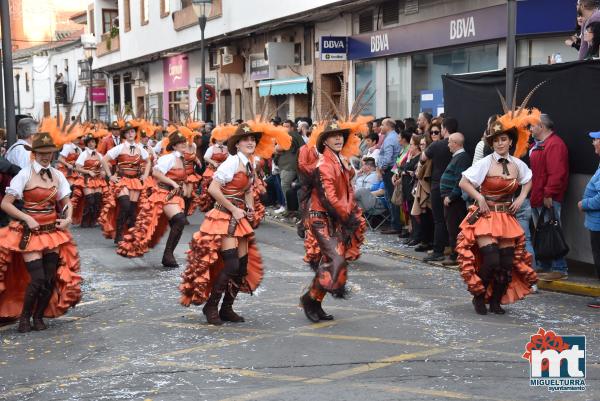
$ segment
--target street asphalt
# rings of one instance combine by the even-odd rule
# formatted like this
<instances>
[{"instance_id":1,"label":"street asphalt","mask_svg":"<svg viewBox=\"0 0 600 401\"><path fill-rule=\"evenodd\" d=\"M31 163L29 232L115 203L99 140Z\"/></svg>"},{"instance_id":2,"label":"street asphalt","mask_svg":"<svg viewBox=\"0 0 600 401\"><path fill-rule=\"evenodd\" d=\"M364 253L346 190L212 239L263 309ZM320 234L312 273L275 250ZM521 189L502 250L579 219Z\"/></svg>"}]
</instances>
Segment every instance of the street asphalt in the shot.
<instances>
[{"instance_id":1,"label":"street asphalt","mask_svg":"<svg viewBox=\"0 0 600 401\"><path fill-rule=\"evenodd\" d=\"M311 324L298 306L298 299L310 281L313 273L302 261L303 244L291 228L275 222L265 222L256 232L265 267L265 280L253 296L240 294L234 308L245 317L247 322L216 327L207 325L199 307L183 308L179 303L178 285L183 268L165 269L160 264L164 242L142 259L126 259L116 255L112 242L103 238L99 229L72 229L80 251L84 281L82 302L65 316L49 321L48 331L19 334L14 324L0 326L0 400L266 400L528 400L600 400L600 312L584 306L588 298L542 291L506 308L507 315L475 315L469 294L458 272L390 255L378 249L378 244L368 243L362 258L351 265L349 276L350 298L343 300L325 299L324 309L336 316L334 321ZM521 357L530 338L540 327L564 335L586 335L586 390L582 392L550 392L544 387L529 387L529 363ZM186 229L177 251L178 260L183 263L188 243L201 218L197 214Z\"/></svg>"}]
</instances>

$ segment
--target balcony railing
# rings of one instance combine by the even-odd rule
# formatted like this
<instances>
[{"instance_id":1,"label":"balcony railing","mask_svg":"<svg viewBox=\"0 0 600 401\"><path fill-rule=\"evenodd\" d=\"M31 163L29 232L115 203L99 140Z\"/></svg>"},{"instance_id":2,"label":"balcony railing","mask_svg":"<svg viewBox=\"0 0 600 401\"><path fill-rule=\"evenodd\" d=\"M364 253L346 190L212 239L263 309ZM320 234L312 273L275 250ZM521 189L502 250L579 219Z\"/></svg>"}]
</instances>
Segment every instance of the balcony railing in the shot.
<instances>
[{"instance_id":1,"label":"balcony railing","mask_svg":"<svg viewBox=\"0 0 600 401\"><path fill-rule=\"evenodd\" d=\"M193 6L190 5L180 10L174 11L172 15L174 25L174 29L177 31L185 29L189 27L194 26L198 24L198 17L195 12ZM222 15L222 0L213 0L213 3L206 8L207 15L207 19L210 20L221 17Z\"/></svg>"},{"instance_id":2,"label":"balcony railing","mask_svg":"<svg viewBox=\"0 0 600 401\"><path fill-rule=\"evenodd\" d=\"M110 53L118 51L120 48L120 42L118 30L115 32L107 32L102 35L100 43L98 43L96 51L96 56L100 57Z\"/></svg>"}]
</instances>

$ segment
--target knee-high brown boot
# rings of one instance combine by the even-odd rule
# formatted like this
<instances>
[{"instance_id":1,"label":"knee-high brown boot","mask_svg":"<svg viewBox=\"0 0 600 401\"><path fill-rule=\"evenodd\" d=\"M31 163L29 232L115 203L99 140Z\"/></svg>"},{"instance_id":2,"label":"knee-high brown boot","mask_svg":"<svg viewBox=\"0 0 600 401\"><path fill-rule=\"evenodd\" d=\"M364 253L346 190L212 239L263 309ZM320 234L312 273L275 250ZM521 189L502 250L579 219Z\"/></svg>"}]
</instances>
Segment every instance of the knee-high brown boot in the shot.
<instances>
[{"instance_id":1,"label":"knee-high brown boot","mask_svg":"<svg viewBox=\"0 0 600 401\"><path fill-rule=\"evenodd\" d=\"M123 238L123 233L124 227L128 219L130 207L131 202L128 195L123 195L118 198L119 212L116 223L116 231L115 238L114 242L116 243L120 242Z\"/></svg>"},{"instance_id":2,"label":"knee-high brown boot","mask_svg":"<svg viewBox=\"0 0 600 401\"><path fill-rule=\"evenodd\" d=\"M181 237L184 227L184 213L178 213L172 217L169 221L170 227L170 231L165 248L163 255L162 262L163 266L168 267L179 267L173 253Z\"/></svg>"},{"instance_id":3,"label":"knee-high brown boot","mask_svg":"<svg viewBox=\"0 0 600 401\"><path fill-rule=\"evenodd\" d=\"M47 329L47 327L43 320L44 312L51 300L54 289L56 273L58 267L59 259L58 253L53 252L43 255L43 265L45 277L45 284L41 290L33 317L33 330L39 331Z\"/></svg>"},{"instance_id":4,"label":"knee-high brown boot","mask_svg":"<svg viewBox=\"0 0 600 401\"><path fill-rule=\"evenodd\" d=\"M500 269L496 272L489 308L491 312L497 314L505 314L506 312L501 306L501 300L508 287L511 280L513 264L514 262L514 247L499 248L499 253Z\"/></svg>"},{"instance_id":5,"label":"knee-high brown boot","mask_svg":"<svg viewBox=\"0 0 600 401\"><path fill-rule=\"evenodd\" d=\"M192 198L190 197L184 197L184 211L185 221L185 225L189 225L190 223L188 219L188 215L190 207L192 202Z\"/></svg>"},{"instance_id":6,"label":"knee-high brown boot","mask_svg":"<svg viewBox=\"0 0 600 401\"><path fill-rule=\"evenodd\" d=\"M83 214L81 222L81 228L87 228L91 227L91 223L94 211L95 198L93 194L85 195L84 200Z\"/></svg>"},{"instance_id":7,"label":"knee-high brown boot","mask_svg":"<svg viewBox=\"0 0 600 401\"><path fill-rule=\"evenodd\" d=\"M498 246L495 244L491 244L480 248L480 254L482 257L482 262L478 272L478 274L482 282L484 289L482 293L474 296L473 303L476 313L483 315L487 315L487 310L485 302L485 297L487 290L487 288L495 272L499 269L500 263Z\"/></svg>"},{"instance_id":8,"label":"knee-high brown boot","mask_svg":"<svg viewBox=\"0 0 600 401\"><path fill-rule=\"evenodd\" d=\"M203 308L203 312L209 324L220 325L224 322L219 317L218 305L223 294L230 287L229 282L231 279L239 274L239 260L237 252L237 249L223 250L222 255L224 266L219 275L212 288L210 296Z\"/></svg>"}]
</instances>

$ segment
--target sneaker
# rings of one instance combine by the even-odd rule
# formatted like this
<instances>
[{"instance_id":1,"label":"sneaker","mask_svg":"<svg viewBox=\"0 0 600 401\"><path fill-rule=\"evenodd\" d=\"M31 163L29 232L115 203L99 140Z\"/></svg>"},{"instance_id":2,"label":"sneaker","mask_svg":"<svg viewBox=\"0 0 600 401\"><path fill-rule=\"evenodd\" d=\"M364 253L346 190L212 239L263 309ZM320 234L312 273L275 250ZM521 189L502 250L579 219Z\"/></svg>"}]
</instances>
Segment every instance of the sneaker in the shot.
<instances>
[{"instance_id":1,"label":"sneaker","mask_svg":"<svg viewBox=\"0 0 600 401\"><path fill-rule=\"evenodd\" d=\"M280 214L286 211L286 208L283 206L280 207L274 211L274 213L279 214Z\"/></svg>"},{"instance_id":2,"label":"sneaker","mask_svg":"<svg viewBox=\"0 0 600 401\"><path fill-rule=\"evenodd\" d=\"M595 297L593 301L587 304L588 307L595 308L599 308L600 310L600 297Z\"/></svg>"},{"instance_id":3,"label":"sneaker","mask_svg":"<svg viewBox=\"0 0 600 401\"><path fill-rule=\"evenodd\" d=\"M430 250L431 249L431 245L427 244L420 243L417 247L414 248L415 252L426 252Z\"/></svg>"},{"instance_id":4,"label":"sneaker","mask_svg":"<svg viewBox=\"0 0 600 401\"><path fill-rule=\"evenodd\" d=\"M428 256L423 259L424 262L440 262L445 260L445 255L444 257L443 253L437 253L435 252Z\"/></svg>"}]
</instances>

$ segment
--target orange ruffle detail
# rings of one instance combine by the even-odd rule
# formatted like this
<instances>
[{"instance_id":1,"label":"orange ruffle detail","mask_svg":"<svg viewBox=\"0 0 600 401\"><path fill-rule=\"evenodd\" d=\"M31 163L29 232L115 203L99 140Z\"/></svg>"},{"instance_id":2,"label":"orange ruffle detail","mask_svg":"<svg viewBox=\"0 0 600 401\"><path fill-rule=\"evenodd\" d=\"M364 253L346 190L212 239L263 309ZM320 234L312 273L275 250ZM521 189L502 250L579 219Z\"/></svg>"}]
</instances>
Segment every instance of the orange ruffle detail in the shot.
<instances>
[{"instance_id":1,"label":"orange ruffle detail","mask_svg":"<svg viewBox=\"0 0 600 401\"><path fill-rule=\"evenodd\" d=\"M203 178L199 175L195 173L193 173L188 175L187 174L185 182L189 184L191 183L194 184L199 184L202 179Z\"/></svg>"},{"instance_id":2,"label":"orange ruffle detail","mask_svg":"<svg viewBox=\"0 0 600 401\"><path fill-rule=\"evenodd\" d=\"M73 185L73 189L70 200L71 200L71 205L73 209L72 218L72 223L78 226L81 222L83 213L83 194L82 187L76 184L80 178L79 176L75 181Z\"/></svg>"},{"instance_id":3,"label":"orange ruffle detail","mask_svg":"<svg viewBox=\"0 0 600 401\"><path fill-rule=\"evenodd\" d=\"M148 197L148 193L153 191L143 190L143 186L138 189L130 187L130 180L137 180L142 186L142 182L138 179L129 179L121 178L118 183L109 183L108 188L103 191L102 208L98 218L98 224L101 226L104 237L110 239L114 239L116 234L116 222L119 211L117 200L119 194L124 186L132 190L140 190L140 196L138 202L138 212L139 210L139 205Z\"/></svg>"},{"instance_id":4,"label":"orange ruffle detail","mask_svg":"<svg viewBox=\"0 0 600 401\"><path fill-rule=\"evenodd\" d=\"M73 185L76 187L93 189L109 187L105 178L96 176L97 177L88 177L87 182L84 177L80 175L74 182Z\"/></svg>"},{"instance_id":5,"label":"orange ruffle detail","mask_svg":"<svg viewBox=\"0 0 600 401\"><path fill-rule=\"evenodd\" d=\"M131 190L137 191L141 191L144 187L144 183L138 178L120 177L120 179L118 184L122 187L124 186Z\"/></svg>"},{"instance_id":6,"label":"orange ruffle detail","mask_svg":"<svg viewBox=\"0 0 600 401\"><path fill-rule=\"evenodd\" d=\"M182 276L182 282L179 287L181 294L180 301L182 305L187 306L191 304L202 305L209 297L213 284L223 267L223 262L220 255L222 240L227 236L226 232L230 217L227 213L213 209L206 216L199 230L193 236L188 253L188 264ZM240 288L240 292L251 293L261 284L263 276L262 260L255 242L253 230L245 218L239 223L234 236L239 238L247 237L249 241L247 275Z\"/></svg>"},{"instance_id":7,"label":"orange ruffle detail","mask_svg":"<svg viewBox=\"0 0 600 401\"><path fill-rule=\"evenodd\" d=\"M177 204L183 211L184 205L184 200L179 196L175 196L166 202L169 191L161 188L156 188L149 197L144 197L143 201L138 203L138 211L135 226L129 229L118 246L117 253L122 256L132 258L137 257L141 257L157 244L166 231L168 224L168 218L163 214L165 204Z\"/></svg>"},{"instance_id":8,"label":"orange ruffle detail","mask_svg":"<svg viewBox=\"0 0 600 401\"><path fill-rule=\"evenodd\" d=\"M210 166L204 171L200 185L200 194L196 198L196 206L200 211L205 213L211 210L214 206L215 201L209 193L208 194L208 189L212 181L215 170Z\"/></svg>"},{"instance_id":9,"label":"orange ruffle detail","mask_svg":"<svg viewBox=\"0 0 600 401\"><path fill-rule=\"evenodd\" d=\"M265 216L266 210L265 206L261 203L261 197L266 191L266 186L263 180L256 175L253 187L254 209L255 212L254 217L252 224L255 229L260 225Z\"/></svg>"},{"instance_id":10,"label":"orange ruffle detail","mask_svg":"<svg viewBox=\"0 0 600 401\"><path fill-rule=\"evenodd\" d=\"M62 315L71 307L75 306L81 299L81 293L80 284L82 280L79 274L80 262L76 245L68 231L57 231L53 233L44 233L36 235L38 239L33 236L27 249L29 251L40 251L52 249L58 247L60 259L59 265L57 270L54 293L48 307L45 312L45 317L57 317ZM21 231L15 226L16 222L12 222L10 226L0 229L0 236L3 240L0 250L0 317L9 318L16 318L20 316L22 310L25 291L30 279L21 255L21 251L12 248L16 242L17 249L21 236Z\"/></svg>"},{"instance_id":11,"label":"orange ruffle detail","mask_svg":"<svg viewBox=\"0 0 600 401\"><path fill-rule=\"evenodd\" d=\"M57 163L57 167L56 167L59 171L63 173L69 183L69 184L73 185L75 181L80 175L77 171L73 170L69 171L65 166L60 163ZM67 162L72 163L76 160L71 160L67 159Z\"/></svg>"},{"instance_id":12,"label":"orange ruffle detail","mask_svg":"<svg viewBox=\"0 0 600 401\"><path fill-rule=\"evenodd\" d=\"M513 303L531 293L531 286L537 282L537 275L531 266L533 257L525 250L525 237L521 227L513 215L499 212L490 212L487 216L482 216L473 224L469 224L467 220L475 209L471 207L470 212L460 225L461 231L458 236L456 250L460 267L460 273L470 292L474 295L486 292L486 303L492 295L492 283L485 289L480 278L477 273L481 262L477 242L477 236L491 236L497 239L515 239L515 253L512 272L512 279L505 294L501 300L502 305Z\"/></svg>"}]
</instances>

